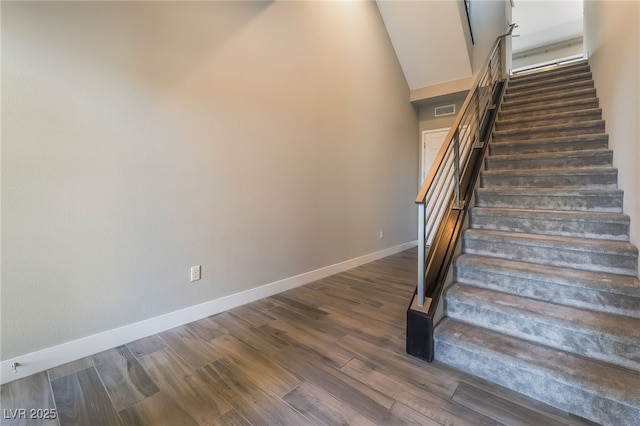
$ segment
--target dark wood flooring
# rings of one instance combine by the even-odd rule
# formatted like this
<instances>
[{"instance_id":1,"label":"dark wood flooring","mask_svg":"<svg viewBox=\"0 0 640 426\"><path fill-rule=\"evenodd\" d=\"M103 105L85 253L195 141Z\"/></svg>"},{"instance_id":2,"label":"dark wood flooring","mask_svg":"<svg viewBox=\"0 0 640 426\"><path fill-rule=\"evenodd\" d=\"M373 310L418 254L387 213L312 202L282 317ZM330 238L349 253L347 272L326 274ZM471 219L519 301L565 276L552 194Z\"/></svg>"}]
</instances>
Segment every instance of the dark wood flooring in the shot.
<instances>
[{"instance_id":1,"label":"dark wood flooring","mask_svg":"<svg viewBox=\"0 0 640 426\"><path fill-rule=\"evenodd\" d=\"M5 385L1 387L2 425L305 425L309 424L390 425L580 425L588 422L482 380L463 374L437 362L429 364L405 355L404 330L406 309L415 286L416 250L409 250L331 277L189 324L82 359ZM57 419L15 419L17 409L25 409L28 417L37 410L56 410Z\"/></svg>"}]
</instances>

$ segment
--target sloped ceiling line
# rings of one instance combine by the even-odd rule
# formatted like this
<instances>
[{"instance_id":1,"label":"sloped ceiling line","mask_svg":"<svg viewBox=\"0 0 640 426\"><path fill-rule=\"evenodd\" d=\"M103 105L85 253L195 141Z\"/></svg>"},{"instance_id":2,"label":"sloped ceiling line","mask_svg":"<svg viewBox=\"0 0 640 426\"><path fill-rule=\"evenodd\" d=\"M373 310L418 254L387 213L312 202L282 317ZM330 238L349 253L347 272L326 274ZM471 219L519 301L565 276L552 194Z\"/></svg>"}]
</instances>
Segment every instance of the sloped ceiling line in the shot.
<instances>
[{"instance_id":1,"label":"sloped ceiling line","mask_svg":"<svg viewBox=\"0 0 640 426\"><path fill-rule=\"evenodd\" d=\"M454 1L400 1L378 0L377 5L410 89L412 91L448 82L467 78L472 75L472 68L463 24L458 2Z\"/></svg>"}]
</instances>

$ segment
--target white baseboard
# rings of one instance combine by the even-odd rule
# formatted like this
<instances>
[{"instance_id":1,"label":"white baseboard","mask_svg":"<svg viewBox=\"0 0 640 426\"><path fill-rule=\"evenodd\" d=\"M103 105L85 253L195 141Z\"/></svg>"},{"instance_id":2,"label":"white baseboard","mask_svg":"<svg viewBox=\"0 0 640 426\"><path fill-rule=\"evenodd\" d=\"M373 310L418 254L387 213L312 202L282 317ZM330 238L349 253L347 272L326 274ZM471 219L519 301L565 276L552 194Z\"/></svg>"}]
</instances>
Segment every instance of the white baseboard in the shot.
<instances>
[{"instance_id":1,"label":"white baseboard","mask_svg":"<svg viewBox=\"0 0 640 426\"><path fill-rule=\"evenodd\" d=\"M305 273L200 304L114 329L9 359L0 363L0 384L4 384L75 360L152 335L255 301L365 264L416 246L418 241L413 241ZM17 372L13 373L12 364L17 362Z\"/></svg>"}]
</instances>

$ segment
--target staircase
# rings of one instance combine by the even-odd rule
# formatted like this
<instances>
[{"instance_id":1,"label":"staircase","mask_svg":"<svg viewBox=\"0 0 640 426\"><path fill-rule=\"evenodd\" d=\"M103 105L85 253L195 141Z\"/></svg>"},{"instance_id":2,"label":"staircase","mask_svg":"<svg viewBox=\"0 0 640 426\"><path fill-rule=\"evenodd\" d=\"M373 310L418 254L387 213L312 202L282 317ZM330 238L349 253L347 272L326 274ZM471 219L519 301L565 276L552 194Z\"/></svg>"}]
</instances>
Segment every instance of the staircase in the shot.
<instances>
[{"instance_id":1,"label":"staircase","mask_svg":"<svg viewBox=\"0 0 640 426\"><path fill-rule=\"evenodd\" d=\"M617 187L617 170L612 167L612 157L588 63L584 61L552 70L513 77L509 82L500 111L470 218L470 227L463 235L463 253L455 261L456 282L448 288L445 298L445 317L435 329L435 359L582 417L607 425L640 425L640 282L637 278L639 249L629 243L629 218L622 213L623 194Z\"/></svg>"}]
</instances>

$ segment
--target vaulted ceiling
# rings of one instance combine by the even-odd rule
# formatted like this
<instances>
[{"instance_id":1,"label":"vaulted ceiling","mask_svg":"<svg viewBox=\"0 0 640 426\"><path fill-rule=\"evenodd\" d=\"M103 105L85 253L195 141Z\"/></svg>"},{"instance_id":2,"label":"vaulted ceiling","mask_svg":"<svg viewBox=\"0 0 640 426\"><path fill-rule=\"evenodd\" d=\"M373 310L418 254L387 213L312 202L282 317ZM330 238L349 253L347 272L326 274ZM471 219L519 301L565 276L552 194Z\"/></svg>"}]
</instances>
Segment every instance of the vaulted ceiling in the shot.
<instances>
[{"instance_id":1,"label":"vaulted ceiling","mask_svg":"<svg viewBox=\"0 0 640 426\"><path fill-rule=\"evenodd\" d=\"M463 0L377 0L377 5L410 89L420 99L425 91L420 89L442 86L446 92L448 82L463 82L468 80L470 86L474 69L484 61L483 45L487 49L506 26L502 26L497 34L492 33L496 28L489 22L500 23L505 17L504 10L509 22L516 22L519 26L515 33L521 36L513 39L513 51L554 43L582 33L582 0L471 0L471 18L476 44L472 47Z\"/></svg>"},{"instance_id":2,"label":"vaulted ceiling","mask_svg":"<svg viewBox=\"0 0 640 426\"><path fill-rule=\"evenodd\" d=\"M377 4L409 86L410 91L472 76L472 62L464 32L468 26L461 1L406 1L378 0Z\"/></svg>"}]
</instances>

